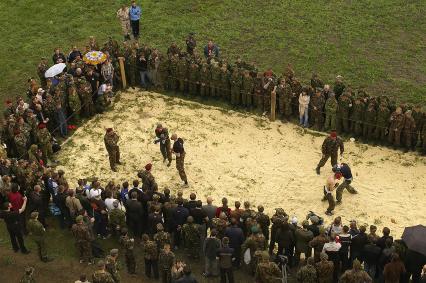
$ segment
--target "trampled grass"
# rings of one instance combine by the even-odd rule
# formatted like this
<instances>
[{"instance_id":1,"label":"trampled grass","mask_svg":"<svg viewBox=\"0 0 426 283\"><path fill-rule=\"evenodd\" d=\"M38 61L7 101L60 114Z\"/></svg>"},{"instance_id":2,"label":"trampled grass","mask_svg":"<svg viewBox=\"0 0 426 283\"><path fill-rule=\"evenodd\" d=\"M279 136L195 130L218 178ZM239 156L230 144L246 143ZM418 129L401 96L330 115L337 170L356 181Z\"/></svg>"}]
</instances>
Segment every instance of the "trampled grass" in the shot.
<instances>
[{"instance_id":1,"label":"trampled grass","mask_svg":"<svg viewBox=\"0 0 426 283\"><path fill-rule=\"evenodd\" d=\"M200 51L208 38L212 38L221 47L222 55L233 61L237 55L242 55L246 61L256 61L260 68L273 67L278 74L290 63L294 66L297 76L307 83L312 72L316 70L326 82L332 82L337 74L343 75L348 83L355 87L364 87L373 95L386 94L411 103L424 103L426 99L426 20L424 16L426 1L383 0L343 1L296 1L222 0L212 1L200 0L152 1L142 2L143 16L141 27L142 40L164 51L173 40L184 46L183 41L188 31L196 32ZM0 92L3 97L25 93L27 77L36 76L36 66L41 55L51 57L53 47L60 46L66 53L74 42L82 48L90 35L96 35L101 43L110 35L117 39L121 39L120 27L114 15L121 1L96 0L92 1L74 0L55 1L51 0L32 0L20 1L2 0L0 4L0 17L1 21Z\"/></svg>"}]
</instances>

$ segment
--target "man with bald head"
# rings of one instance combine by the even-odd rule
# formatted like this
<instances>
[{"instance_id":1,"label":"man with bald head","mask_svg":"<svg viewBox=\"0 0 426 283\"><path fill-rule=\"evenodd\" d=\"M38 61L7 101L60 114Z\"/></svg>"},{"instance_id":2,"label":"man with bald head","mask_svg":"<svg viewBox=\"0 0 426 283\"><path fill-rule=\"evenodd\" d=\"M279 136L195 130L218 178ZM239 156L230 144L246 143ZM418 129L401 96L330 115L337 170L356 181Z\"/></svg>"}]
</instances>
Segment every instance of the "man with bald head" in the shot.
<instances>
[{"instance_id":1,"label":"man with bald head","mask_svg":"<svg viewBox=\"0 0 426 283\"><path fill-rule=\"evenodd\" d=\"M218 207L212 204L213 200L212 197L207 197L207 204L202 206L202 211L206 214L209 219L208 224L207 222L208 228L211 228L212 224L212 220L215 216L217 208Z\"/></svg>"}]
</instances>

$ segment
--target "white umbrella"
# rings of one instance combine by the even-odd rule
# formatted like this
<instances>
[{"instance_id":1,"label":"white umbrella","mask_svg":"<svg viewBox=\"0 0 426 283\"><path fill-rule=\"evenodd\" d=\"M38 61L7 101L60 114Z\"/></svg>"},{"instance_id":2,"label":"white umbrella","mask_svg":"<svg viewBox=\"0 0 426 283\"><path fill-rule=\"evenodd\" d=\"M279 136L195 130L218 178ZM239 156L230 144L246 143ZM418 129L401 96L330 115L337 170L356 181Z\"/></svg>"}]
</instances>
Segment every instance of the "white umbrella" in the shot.
<instances>
[{"instance_id":1,"label":"white umbrella","mask_svg":"<svg viewBox=\"0 0 426 283\"><path fill-rule=\"evenodd\" d=\"M55 76L61 73L66 68L66 64L64 63L60 63L56 64L51 67L45 72L45 76L46 78L50 78Z\"/></svg>"}]
</instances>

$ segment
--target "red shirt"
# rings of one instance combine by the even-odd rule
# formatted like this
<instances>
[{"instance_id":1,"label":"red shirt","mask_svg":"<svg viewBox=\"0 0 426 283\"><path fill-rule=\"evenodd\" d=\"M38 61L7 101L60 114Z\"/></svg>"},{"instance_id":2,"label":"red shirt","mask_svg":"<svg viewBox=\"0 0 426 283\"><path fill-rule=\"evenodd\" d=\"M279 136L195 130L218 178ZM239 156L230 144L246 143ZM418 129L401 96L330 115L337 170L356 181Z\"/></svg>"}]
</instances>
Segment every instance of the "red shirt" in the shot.
<instances>
[{"instance_id":1,"label":"red shirt","mask_svg":"<svg viewBox=\"0 0 426 283\"><path fill-rule=\"evenodd\" d=\"M22 193L16 192L17 193L10 192L8 195L9 202L11 203L12 207L11 206L11 211L18 211L22 206L24 202L23 197L21 194Z\"/></svg>"},{"instance_id":2,"label":"red shirt","mask_svg":"<svg viewBox=\"0 0 426 283\"><path fill-rule=\"evenodd\" d=\"M228 207L226 208L222 207L218 207L216 210L216 217L220 217L219 216L223 211L229 219L231 211L232 210Z\"/></svg>"}]
</instances>

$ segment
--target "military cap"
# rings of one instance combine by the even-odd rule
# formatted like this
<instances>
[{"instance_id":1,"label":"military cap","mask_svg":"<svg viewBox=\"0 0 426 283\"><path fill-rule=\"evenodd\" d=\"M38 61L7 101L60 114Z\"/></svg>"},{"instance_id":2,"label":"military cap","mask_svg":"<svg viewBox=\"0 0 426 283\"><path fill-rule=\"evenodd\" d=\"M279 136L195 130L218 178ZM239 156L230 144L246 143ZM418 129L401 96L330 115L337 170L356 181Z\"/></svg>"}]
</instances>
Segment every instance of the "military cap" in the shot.
<instances>
[{"instance_id":1,"label":"military cap","mask_svg":"<svg viewBox=\"0 0 426 283\"><path fill-rule=\"evenodd\" d=\"M156 226L157 231L162 231L164 228L162 224L163 223L158 223Z\"/></svg>"},{"instance_id":2,"label":"military cap","mask_svg":"<svg viewBox=\"0 0 426 283\"><path fill-rule=\"evenodd\" d=\"M320 259L323 260L328 260L328 257L327 253L323 252L321 252L320 255Z\"/></svg>"},{"instance_id":3,"label":"military cap","mask_svg":"<svg viewBox=\"0 0 426 283\"><path fill-rule=\"evenodd\" d=\"M97 265L99 268L103 268L105 265L105 264L104 260L99 260L97 264Z\"/></svg>"},{"instance_id":4,"label":"military cap","mask_svg":"<svg viewBox=\"0 0 426 283\"><path fill-rule=\"evenodd\" d=\"M33 213L32 211L30 215L31 219L36 219L38 217L39 213L37 211L33 211Z\"/></svg>"},{"instance_id":5,"label":"military cap","mask_svg":"<svg viewBox=\"0 0 426 283\"><path fill-rule=\"evenodd\" d=\"M117 249L111 249L110 251L110 255L113 256L118 255L119 250Z\"/></svg>"},{"instance_id":6,"label":"military cap","mask_svg":"<svg viewBox=\"0 0 426 283\"><path fill-rule=\"evenodd\" d=\"M83 222L83 217L84 216L80 215L76 217L76 222L78 223Z\"/></svg>"}]
</instances>

